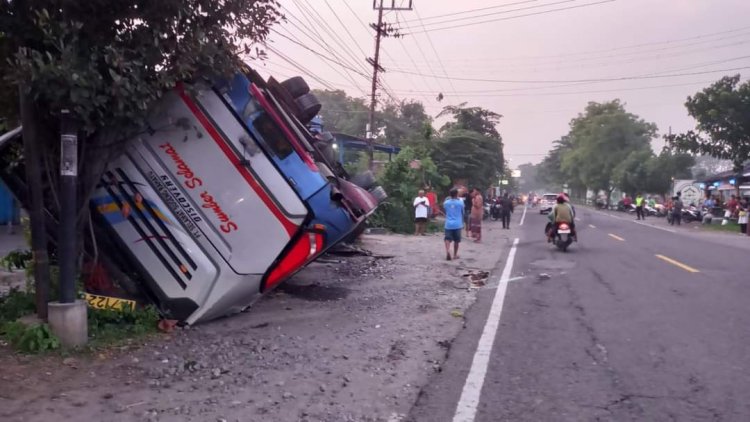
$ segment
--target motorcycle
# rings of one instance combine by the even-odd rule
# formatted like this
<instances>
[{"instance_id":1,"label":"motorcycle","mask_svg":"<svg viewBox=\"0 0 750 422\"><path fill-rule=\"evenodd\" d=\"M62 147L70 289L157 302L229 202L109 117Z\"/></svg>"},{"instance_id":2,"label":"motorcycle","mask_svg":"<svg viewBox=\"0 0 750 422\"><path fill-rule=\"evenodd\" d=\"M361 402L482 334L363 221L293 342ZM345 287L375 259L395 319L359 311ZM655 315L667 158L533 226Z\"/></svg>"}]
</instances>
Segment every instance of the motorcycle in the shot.
<instances>
[{"instance_id":1,"label":"motorcycle","mask_svg":"<svg viewBox=\"0 0 750 422\"><path fill-rule=\"evenodd\" d=\"M496 200L492 202L490 209L490 217L492 221L496 221L501 218L502 210L500 203L500 199L496 199Z\"/></svg>"},{"instance_id":2,"label":"motorcycle","mask_svg":"<svg viewBox=\"0 0 750 422\"><path fill-rule=\"evenodd\" d=\"M485 202L483 206L483 220L485 220L489 218L490 214L491 205L489 202Z\"/></svg>"},{"instance_id":3,"label":"motorcycle","mask_svg":"<svg viewBox=\"0 0 750 422\"><path fill-rule=\"evenodd\" d=\"M686 207L688 208L683 208L682 213L682 220L687 223L694 221L702 221L702 217L701 212L697 207L693 206Z\"/></svg>"},{"instance_id":4,"label":"motorcycle","mask_svg":"<svg viewBox=\"0 0 750 422\"><path fill-rule=\"evenodd\" d=\"M554 243L557 248L563 252L567 252L567 248L571 245L573 241L572 228L566 223L558 223L557 228L554 239Z\"/></svg>"}]
</instances>

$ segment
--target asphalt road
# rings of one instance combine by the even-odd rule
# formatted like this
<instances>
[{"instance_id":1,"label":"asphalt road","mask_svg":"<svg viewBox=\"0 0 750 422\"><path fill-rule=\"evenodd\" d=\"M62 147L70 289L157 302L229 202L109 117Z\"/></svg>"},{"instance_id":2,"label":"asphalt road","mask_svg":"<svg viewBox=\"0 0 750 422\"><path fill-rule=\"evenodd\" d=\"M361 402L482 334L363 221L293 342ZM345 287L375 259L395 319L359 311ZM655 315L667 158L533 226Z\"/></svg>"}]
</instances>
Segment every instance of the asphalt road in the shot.
<instances>
[{"instance_id":1,"label":"asphalt road","mask_svg":"<svg viewBox=\"0 0 750 422\"><path fill-rule=\"evenodd\" d=\"M629 216L620 213L615 217L591 210L579 210L579 241L565 254L548 245L542 233L546 218L530 209L522 227L518 227L520 215L514 216L512 233L519 241L485 375L481 373L481 390L473 417L456 418L457 407L497 290L490 287L482 291L476 304L466 316L466 328L452 345L447 363L423 391L409 418L415 421L466 421L750 421L750 249L726 245L712 237L703 237L635 223ZM508 257L503 257L492 277L497 284ZM477 382L473 369L468 382Z\"/></svg>"}]
</instances>

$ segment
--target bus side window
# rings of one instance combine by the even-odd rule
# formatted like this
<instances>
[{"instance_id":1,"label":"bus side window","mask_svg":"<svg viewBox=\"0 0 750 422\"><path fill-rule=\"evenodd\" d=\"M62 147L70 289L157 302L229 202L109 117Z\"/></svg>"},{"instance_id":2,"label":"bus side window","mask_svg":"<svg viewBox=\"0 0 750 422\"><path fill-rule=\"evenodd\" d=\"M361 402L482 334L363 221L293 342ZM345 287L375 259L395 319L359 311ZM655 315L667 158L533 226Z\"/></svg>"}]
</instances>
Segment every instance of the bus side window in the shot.
<instances>
[{"instance_id":1,"label":"bus side window","mask_svg":"<svg viewBox=\"0 0 750 422\"><path fill-rule=\"evenodd\" d=\"M276 124L268 114L264 112L259 115L252 123L253 126L263 139L264 142L278 158L283 159L289 156L294 151L292 146L281 129Z\"/></svg>"}]
</instances>

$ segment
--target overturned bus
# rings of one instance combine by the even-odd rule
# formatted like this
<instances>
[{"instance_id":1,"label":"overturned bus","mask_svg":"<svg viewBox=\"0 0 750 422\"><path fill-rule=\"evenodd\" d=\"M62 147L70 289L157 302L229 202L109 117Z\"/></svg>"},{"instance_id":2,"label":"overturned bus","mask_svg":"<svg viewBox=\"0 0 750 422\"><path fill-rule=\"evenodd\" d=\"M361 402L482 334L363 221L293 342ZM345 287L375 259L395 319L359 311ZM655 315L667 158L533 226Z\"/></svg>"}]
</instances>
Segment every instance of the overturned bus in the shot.
<instances>
[{"instance_id":1,"label":"overturned bus","mask_svg":"<svg viewBox=\"0 0 750 422\"><path fill-rule=\"evenodd\" d=\"M386 195L380 186L354 184L335 158L329 137L311 134L306 125L322 108L302 78L293 78L280 83L272 78L266 81L250 70L218 83L179 86L164 96L148 115L148 128L128 142L124 153L109 163L90 202L100 250L108 269L98 263L90 263L88 290L99 294L111 282L154 303L166 317L190 324L240 312L331 247L356 233ZM22 181L3 175L22 201L25 195ZM2 150L11 142L21 142L19 130L14 136L4 136ZM48 210L46 218L56 218Z\"/></svg>"}]
</instances>

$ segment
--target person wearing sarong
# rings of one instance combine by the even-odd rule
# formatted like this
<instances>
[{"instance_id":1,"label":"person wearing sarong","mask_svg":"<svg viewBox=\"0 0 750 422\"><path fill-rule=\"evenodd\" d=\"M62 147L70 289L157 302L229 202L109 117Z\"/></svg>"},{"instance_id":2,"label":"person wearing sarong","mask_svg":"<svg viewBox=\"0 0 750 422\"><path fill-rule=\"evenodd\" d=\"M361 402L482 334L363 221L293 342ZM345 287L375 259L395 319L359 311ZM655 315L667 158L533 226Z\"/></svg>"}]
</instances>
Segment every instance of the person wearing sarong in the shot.
<instances>
[{"instance_id":1,"label":"person wearing sarong","mask_svg":"<svg viewBox=\"0 0 750 422\"><path fill-rule=\"evenodd\" d=\"M481 241L481 227L484 210L484 200L478 188L474 188L472 192L472 207L470 215L470 229L471 235L474 239L476 243Z\"/></svg>"}]
</instances>

